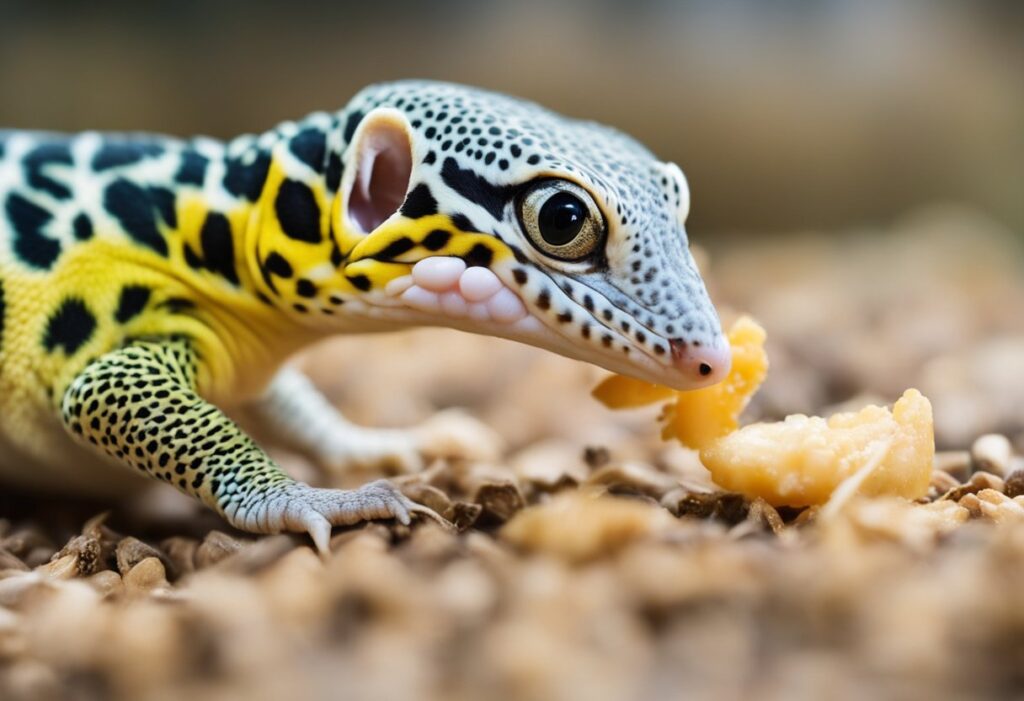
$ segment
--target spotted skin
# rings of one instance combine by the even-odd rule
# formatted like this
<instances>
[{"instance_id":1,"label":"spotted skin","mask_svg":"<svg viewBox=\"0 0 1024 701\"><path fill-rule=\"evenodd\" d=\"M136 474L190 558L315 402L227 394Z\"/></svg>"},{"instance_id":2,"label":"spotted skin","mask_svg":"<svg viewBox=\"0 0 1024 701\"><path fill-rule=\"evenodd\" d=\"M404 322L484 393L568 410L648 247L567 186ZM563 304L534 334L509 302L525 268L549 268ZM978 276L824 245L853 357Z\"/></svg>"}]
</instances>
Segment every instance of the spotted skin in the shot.
<instances>
[{"instance_id":1,"label":"spotted skin","mask_svg":"<svg viewBox=\"0 0 1024 701\"><path fill-rule=\"evenodd\" d=\"M221 411L194 393L196 358L187 340L163 339L158 342L137 341L109 353L88 365L65 391L61 409L63 421L72 433L138 473L170 483L188 495L193 495L238 526L256 532L308 530L323 550L332 525L346 525L373 518L396 517L408 524L410 513L433 513L413 503L389 484L378 482L350 491L311 488L290 478Z\"/></svg>"},{"instance_id":2,"label":"spotted skin","mask_svg":"<svg viewBox=\"0 0 1024 701\"><path fill-rule=\"evenodd\" d=\"M683 175L628 137L601 125L566 119L525 101L445 83L403 82L367 87L338 113L321 113L228 141L88 132L72 135L0 130L0 477L28 484L104 492L141 476L163 480L209 504L237 526L256 531L309 530L321 545L330 524L425 512L379 484L358 498L295 484L219 410L244 404L283 406L263 399L289 383L273 382L284 361L296 351L328 335L434 324L516 339L633 375L682 387L710 382L683 375L675 360L679 349L710 348L722 342L719 324L687 246L684 222L690 200ZM599 213L600 246L578 261L549 256L527 233L521 202L532 186L546 181L570 182L587 193ZM496 292L493 302L461 298L459 288L431 290L428 262L447 258L486 272L466 279L473 295ZM301 391L309 416L323 408L315 391ZM339 419L316 423L324 436L343 427ZM377 439L374 456L393 459ZM317 436L303 435L302 443L313 447Z\"/></svg>"}]
</instances>

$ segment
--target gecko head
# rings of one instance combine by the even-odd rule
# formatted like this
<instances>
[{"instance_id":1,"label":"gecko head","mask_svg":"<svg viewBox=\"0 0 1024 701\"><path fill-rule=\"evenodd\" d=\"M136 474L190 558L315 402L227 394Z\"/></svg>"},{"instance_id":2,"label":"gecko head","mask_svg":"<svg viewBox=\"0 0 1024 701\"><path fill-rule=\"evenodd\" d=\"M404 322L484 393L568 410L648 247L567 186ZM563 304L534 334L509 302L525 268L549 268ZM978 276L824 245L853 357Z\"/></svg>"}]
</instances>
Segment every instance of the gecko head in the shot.
<instances>
[{"instance_id":1,"label":"gecko head","mask_svg":"<svg viewBox=\"0 0 1024 701\"><path fill-rule=\"evenodd\" d=\"M684 224L690 204L687 182L677 165L660 162L643 146L612 128L562 117L531 103L471 88L431 82L403 82L370 87L353 100L343 121L351 133L345 141L337 227L356 242L342 264L347 277L361 281L362 293L349 310L388 323L441 325L518 340L624 374L680 389L692 389L721 381L731 366L729 347L689 248Z\"/></svg>"}]
</instances>

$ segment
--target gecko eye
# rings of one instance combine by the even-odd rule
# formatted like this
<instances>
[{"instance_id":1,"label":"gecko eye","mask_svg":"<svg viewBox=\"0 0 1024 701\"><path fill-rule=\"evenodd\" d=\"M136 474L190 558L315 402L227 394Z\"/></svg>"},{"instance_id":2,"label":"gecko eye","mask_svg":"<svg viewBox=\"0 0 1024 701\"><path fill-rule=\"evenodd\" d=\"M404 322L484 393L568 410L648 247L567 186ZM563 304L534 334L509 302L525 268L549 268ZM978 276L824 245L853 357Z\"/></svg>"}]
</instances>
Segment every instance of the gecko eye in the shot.
<instances>
[{"instance_id":1,"label":"gecko eye","mask_svg":"<svg viewBox=\"0 0 1024 701\"><path fill-rule=\"evenodd\" d=\"M544 254L560 260L573 261L579 260L594 252L603 239L605 229L603 216L591 197L584 189L568 181L554 180L545 180L534 185L521 196L518 207L520 222L533 245Z\"/></svg>"}]
</instances>

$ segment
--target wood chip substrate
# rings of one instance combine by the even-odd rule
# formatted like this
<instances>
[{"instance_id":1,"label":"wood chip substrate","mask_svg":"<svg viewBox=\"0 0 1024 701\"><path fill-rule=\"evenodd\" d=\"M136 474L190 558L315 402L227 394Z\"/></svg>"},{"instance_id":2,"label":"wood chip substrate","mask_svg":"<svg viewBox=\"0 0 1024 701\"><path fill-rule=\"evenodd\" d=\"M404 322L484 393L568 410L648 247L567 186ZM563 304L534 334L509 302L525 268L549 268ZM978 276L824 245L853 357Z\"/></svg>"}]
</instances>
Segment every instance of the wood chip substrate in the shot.
<instances>
[{"instance_id":1,"label":"wood chip substrate","mask_svg":"<svg viewBox=\"0 0 1024 701\"><path fill-rule=\"evenodd\" d=\"M431 523L379 523L334 531L330 556L319 558L305 536L256 537L234 531L210 513L164 488L118 503L0 493L0 699L276 700L335 699L525 699L530 701L704 699L1019 698L1024 690L1024 286L1022 242L972 212L931 208L878 232L708 242L699 259L725 320L750 312L768 329L772 370L743 421L773 420L790 413L821 414L895 400L905 387L916 386L934 403L937 453L929 494L919 502L844 494L813 508L776 507L718 489L694 453L658 437L657 407L612 413L588 396L603 371L514 344L442 330L332 341L311 351L301 363L353 421L380 426L414 425L438 411L459 409L494 429L498 437L476 455L436 459L418 474L390 475L410 497L430 506L456 525L450 533ZM323 474L294 454L273 451L283 466L309 482L349 487L381 474ZM239 417L259 437L259 426Z\"/></svg>"}]
</instances>

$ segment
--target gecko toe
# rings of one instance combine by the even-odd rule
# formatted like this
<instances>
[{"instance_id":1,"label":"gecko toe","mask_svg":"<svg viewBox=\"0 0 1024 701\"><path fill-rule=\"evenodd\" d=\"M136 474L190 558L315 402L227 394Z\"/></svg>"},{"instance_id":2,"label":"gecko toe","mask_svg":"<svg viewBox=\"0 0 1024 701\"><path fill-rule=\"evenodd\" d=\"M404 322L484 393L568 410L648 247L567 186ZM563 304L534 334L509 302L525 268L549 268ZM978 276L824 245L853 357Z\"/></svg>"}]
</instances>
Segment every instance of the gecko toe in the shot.
<instances>
[{"instance_id":1,"label":"gecko toe","mask_svg":"<svg viewBox=\"0 0 1024 701\"><path fill-rule=\"evenodd\" d=\"M312 539L319 554L324 555L329 553L329 546L332 526L328 519L318 512L310 510L305 518L305 526L306 530Z\"/></svg>"}]
</instances>

